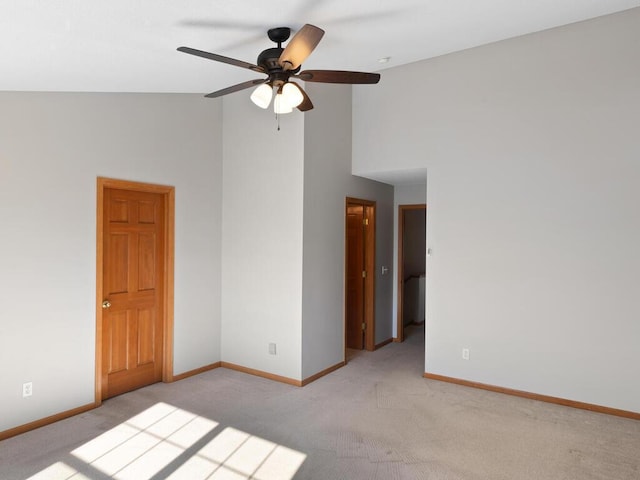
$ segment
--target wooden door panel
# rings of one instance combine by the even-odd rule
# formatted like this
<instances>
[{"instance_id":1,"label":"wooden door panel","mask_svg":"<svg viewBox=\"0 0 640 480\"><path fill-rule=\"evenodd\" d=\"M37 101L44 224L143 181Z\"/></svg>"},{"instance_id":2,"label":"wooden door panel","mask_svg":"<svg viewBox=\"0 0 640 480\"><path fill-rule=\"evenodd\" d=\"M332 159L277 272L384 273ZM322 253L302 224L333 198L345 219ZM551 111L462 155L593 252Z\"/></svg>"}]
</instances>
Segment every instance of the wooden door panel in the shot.
<instances>
[{"instance_id":1,"label":"wooden door panel","mask_svg":"<svg viewBox=\"0 0 640 480\"><path fill-rule=\"evenodd\" d=\"M154 290L156 286L156 241L156 237L154 233L140 233L138 239L138 291L150 290Z\"/></svg>"},{"instance_id":2,"label":"wooden door panel","mask_svg":"<svg viewBox=\"0 0 640 480\"><path fill-rule=\"evenodd\" d=\"M156 215L157 211L157 207L156 203L142 200L138 202L138 220L140 224L155 224L157 221L157 217Z\"/></svg>"},{"instance_id":3,"label":"wooden door panel","mask_svg":"<svg viewBox=\"0 0 640 480\"><path fill-rule=\"evenodd\" d=\"M108 221L111 223L128 223L128 202L124 199L113 198L107 206L108 212Z\"/></svg>"},{"instance_id":4,"label":"wooden door panel","mask_svg":"<svg viewBox=\"0 0 640 480\"><path fill-rule=\"evenodd\" d=\"M107 236L105 248L105 257L109 259L109 264L105 268L109 271L108 282L106 285L106 293L109 295L117 293L128 292L128 273L127 266L129 262L129 240L127 234L119 233L114 233Z\"/></svg>"},{"instance_id":5,"label":"wooden door panel","mask_svg":"<svg viewBox=\"0 0 640 480\"><path fill-rule=\"evenodd\" d=\"M128 344L126 340L128 336L129 325L127 312L124 311L120 312L115 312L109 316L108 320L105 324L105 338L110 348L104 351L108 354L107 361L107 372L110 374L126 370L128 363Z\"/></svg>"},{"instance_id":6,"label":"wooden door panel","mask_svg":"<svg viewBox=\"0 0 640 480\"><path fill-rule=\"evenodd\" d=\"M103 311L103 398L107 398L136 388L160 381L162 376L163 310L163 279L162 274L164 262L163 224L164 212L163 198L162 194L106 188L104 198L104 250L103 273L104 299L109 301L111 306Z\"/></svg>"},{"instance_id":7,"label":"wooden door panel","mask_svg":"<svg viewBox=\"0 0 640 480\"><path fill-rule=\"evenodd\" d=\"M136 354L137 366L141 366L146 364L153 363L155 359L155 338L156 334L155 327L156 320L154 317L154 309L146 309L144 310L138 310L137 350Z\"/></svg>"}]
</instances>

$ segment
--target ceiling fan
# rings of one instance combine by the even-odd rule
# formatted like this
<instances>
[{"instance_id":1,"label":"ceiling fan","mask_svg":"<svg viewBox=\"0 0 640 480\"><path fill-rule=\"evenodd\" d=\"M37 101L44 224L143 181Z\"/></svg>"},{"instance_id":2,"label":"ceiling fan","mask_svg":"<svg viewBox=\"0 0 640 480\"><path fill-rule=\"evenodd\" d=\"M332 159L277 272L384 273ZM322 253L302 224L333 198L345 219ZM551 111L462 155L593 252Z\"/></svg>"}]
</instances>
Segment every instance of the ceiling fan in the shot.
<instances>
[{"instance_id":1,"label":"ceiling fan","mask_svg":"<svg viewBox=\"0 0 640 480\"><path fill-rule=\"evenodd\" d=\"M301 65L316 47L324 35L324 30L306 23L293 37L284 49L281 44L290 38L291 29L287 27L279 27L268 30L268 38L276 43L277 47L268 48L259 54L256 65L232 58L187 47L178 47L178 51L247 69L267 75L268 77L246 81L208 94L205 97L214 98L256 86L250 100L260 107L266 109L271 102L275 88L274 111L278 114L289 113L295 108L303 112L313 109L313 104L300 85L290 79L296 79L308 82L348 84L377 84L381 74L338 70L308 70L300 71Z\"/></svg>"}]
</instances>

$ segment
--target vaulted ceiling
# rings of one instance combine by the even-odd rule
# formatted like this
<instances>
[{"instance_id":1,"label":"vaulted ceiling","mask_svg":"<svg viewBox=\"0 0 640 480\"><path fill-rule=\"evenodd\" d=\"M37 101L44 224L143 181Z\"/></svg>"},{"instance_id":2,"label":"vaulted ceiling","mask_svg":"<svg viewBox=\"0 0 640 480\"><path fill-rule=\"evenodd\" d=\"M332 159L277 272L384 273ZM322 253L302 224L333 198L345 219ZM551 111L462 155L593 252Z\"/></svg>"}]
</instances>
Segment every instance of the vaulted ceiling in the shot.
<instances>
[{"instance_id":1,"label":"vaulted ceiling","mask_svg":"<svg viewBox=\"0 0 640 480\"><path fill-rule=\"evenodd\" d=\"M194 0L120 0L98 1L76 0L3 0L0 4L0 90L138 92L210 92L257 76L253 72L176 52L176 47L184 45L254 63L259 52L274 45L265 35L268 28L287 25L295 30L308 22L327 30L324 38L303 68L376 71L500 40L640 6L640 0L402 0L372 2L368 0L258 0L250 1ZM379 63L384 56L389 58L388 63Z\"/></svg>"}]
</instances>

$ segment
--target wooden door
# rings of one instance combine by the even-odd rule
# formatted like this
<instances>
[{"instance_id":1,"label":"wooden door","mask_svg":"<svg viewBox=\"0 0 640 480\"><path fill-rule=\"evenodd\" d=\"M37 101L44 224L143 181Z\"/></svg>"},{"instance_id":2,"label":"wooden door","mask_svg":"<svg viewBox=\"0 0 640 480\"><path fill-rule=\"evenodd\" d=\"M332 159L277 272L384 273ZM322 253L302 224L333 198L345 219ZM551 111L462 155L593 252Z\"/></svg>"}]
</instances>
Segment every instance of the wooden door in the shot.
<instances>
[{"instance_id":1,"label":"wooden door","mask_svg":"<svg viewBox=\"0 0 640 480\"><path fill-rule=\"evenodd\" d=\"M359 349L364 349L365 303L365 280L363 272L365 272L364 239L364 207L360 205L347 205L346 268L346 348Z\"/></svg>"},{"instance_id":2,"label":"wooden door","mask_svg":"<svg viewBox=\"0 0 640 480\"><path fill-rule=\"evenodd\" d=\"M159 193L111 188L105 188L103 204L103 292L102 332L102 398L108 398L162 380L163 368L163 322L165 255L165 216L163 195Z\"/></svg>"}]
</instances>

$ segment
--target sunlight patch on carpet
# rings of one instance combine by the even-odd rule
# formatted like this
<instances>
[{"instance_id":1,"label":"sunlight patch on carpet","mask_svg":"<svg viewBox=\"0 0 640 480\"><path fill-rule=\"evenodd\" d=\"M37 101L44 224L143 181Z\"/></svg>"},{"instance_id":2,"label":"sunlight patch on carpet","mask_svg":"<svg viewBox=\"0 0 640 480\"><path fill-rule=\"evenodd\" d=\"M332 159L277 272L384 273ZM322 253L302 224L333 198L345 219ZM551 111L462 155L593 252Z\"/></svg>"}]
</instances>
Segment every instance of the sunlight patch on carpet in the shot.
<instances>
[{"instance_id":1,"label":"sunlight patch on carpet","mask_svg":"<svg viewBox=\"0 0 640 480\"><path fill-rule=\"evenodd\" d=\"M72 451L69 461L56 463L26 480L84 480L92 477L91 473L119 480L148 480L154 478L201 480L291 480L306 458L306 454L228 426L219 432L217 422L165 403L159 403L146 410Z\"/></svg>"}]
</instances>

